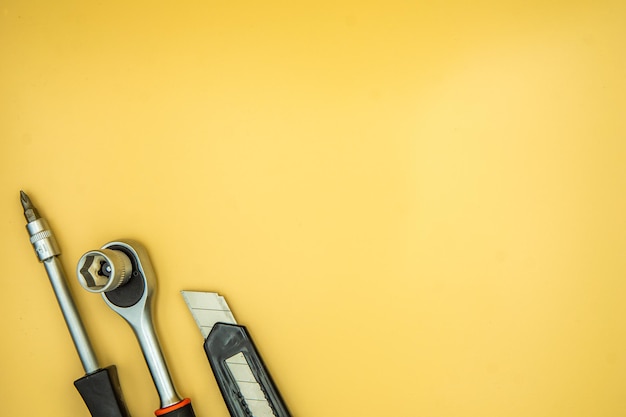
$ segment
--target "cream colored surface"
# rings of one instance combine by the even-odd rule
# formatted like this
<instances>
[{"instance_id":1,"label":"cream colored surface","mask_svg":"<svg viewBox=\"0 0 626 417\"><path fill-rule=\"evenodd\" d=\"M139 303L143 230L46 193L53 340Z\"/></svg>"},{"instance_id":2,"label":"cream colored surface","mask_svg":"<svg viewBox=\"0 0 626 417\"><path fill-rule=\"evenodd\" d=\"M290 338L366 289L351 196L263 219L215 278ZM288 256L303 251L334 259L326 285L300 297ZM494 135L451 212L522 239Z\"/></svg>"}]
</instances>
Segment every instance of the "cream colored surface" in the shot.
<instances>
[{"instance_id":1,"label":"cream colored surface","mask_svg":"<svg viewBox=\"0 0 626 417\"><path fill-rule=\"evenodd\" d=\"M0 345L0 401L7 416L89 416L71 382L84 375L43 270L28 243L17 192L27 190L57 233L75 297L102 365L116 364L132 416L149 416L158 406L157 395L130 328L95 295L82 291L72 272L80 255L111 240L129 236L145 243L160 279L155 321L180 394L191 397L198 417L228 416L201 347L202 341L179 290L213 290L225 296L239 322L249 327L294 416L539 417L622 416L626 414L626 8L622 1L500 2L347 1L267 2L0 1L0 264L2 271L0 309L5 337Z\"/></svg>"}]
</instances>

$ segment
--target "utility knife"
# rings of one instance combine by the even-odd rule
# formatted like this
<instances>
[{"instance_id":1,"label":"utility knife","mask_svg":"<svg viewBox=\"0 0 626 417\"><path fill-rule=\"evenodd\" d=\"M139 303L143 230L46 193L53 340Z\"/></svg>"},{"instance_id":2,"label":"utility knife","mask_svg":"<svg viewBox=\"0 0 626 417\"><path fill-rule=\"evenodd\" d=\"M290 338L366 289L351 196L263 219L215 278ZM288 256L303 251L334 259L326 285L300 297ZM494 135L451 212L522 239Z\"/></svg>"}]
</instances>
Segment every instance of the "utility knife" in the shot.
<instances>
[{"instance_id":1,"label":"utility knife","mask_svg":"<svg viewBox=\"0 0 626 417\"><path fill-rule=\"evenodd\" d=\"M204 349L231 417L292 417L263 362L245 326L238 325L223 296L212 292L181 291L182 295L205 340Z\"/></svg>"}]
</instances>

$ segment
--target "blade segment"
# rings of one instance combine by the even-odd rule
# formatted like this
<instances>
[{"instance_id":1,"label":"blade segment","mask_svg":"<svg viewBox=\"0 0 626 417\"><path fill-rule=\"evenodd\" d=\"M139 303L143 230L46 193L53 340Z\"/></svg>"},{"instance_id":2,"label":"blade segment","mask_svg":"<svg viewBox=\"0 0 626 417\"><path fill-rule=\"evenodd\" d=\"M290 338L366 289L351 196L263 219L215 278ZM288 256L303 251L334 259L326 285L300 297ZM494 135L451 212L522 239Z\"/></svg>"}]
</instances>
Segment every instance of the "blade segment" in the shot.
<instances>
[{"instance_id":1,"label":"blade segment","mask_svg":"<svg viewBox=\"0 0 626 417\"><path fill-rule=\"evenodd\" d=\"M231 324L237 324L235 319L225 299L217 293L211 292L180 291L192 315L202 334L205 340L215 324L219 322Z\"/></svg>"}]
</instances>

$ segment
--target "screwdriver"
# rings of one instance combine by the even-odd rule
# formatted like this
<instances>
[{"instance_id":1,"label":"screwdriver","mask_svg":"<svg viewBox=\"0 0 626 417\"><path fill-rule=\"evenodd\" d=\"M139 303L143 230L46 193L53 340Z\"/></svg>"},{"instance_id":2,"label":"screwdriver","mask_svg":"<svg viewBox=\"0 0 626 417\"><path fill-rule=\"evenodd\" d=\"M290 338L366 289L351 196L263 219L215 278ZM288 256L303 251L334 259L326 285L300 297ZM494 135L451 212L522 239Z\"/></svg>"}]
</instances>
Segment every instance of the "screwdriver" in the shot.
<instances>
[{"instance_id":1,"label":"screwdriver","mask_svg":"<svg viewBox=\"0 0 626 417\"><path fill-rule=\"evenodd\" d=\"M29 197L24 191L20 191L20 198L27 224L26 228L29 234L31 243L39 260L44 266L81 362L86 374L74 382L75 386L88 408L92 417L130 417L122 394L115 365L111 365L105 368L100 368L91 344L68 287L65 273L59 258L61 253L57 242L46 220L41 216Z\"/></svg>"}]
</instances>

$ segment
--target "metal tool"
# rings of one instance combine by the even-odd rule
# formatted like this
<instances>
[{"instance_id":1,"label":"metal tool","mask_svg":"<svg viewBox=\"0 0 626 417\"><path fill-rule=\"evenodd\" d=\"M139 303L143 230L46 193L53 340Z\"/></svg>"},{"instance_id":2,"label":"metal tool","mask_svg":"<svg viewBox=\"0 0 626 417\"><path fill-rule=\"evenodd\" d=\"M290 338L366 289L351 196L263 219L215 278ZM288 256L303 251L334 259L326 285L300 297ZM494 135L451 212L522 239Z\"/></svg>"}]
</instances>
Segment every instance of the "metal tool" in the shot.
<instances>
[{"instance_id":1,"label":"metal tool","mask_svg":"<svg viewBox=\"0 0 626 417\"><path fill-rule=\"evenodd\" d=\"M205 340L204 348L225 402L232 417L290 417L289 411L264 364L246 328L237 324L235 319L224 298L217 293L205 292L182 291L183 297Z\"/></svg>"},{"instance_id":2,"label":"metal tool","mask_svg":"<svg viewBox=\"0 0 626 417\"><path fill-rule=\"evenodd\" d=\"M42 218L25 191L20 191L20 198L27 223L26 227L30 237L30 241L40 262L43 263L64 318L85 372L85 376L75 381L74 384L82 397L93 417L125 417L129 416L123 397L117 375L116 367L112 365L103 369L99 367L96 357L68 287L64 270L59 258L61 253L57 242L46 220Z\"/></svg>"},{"instance_id":3,"label":"metal tool","mask_svg":"<svg viewBox=\"0 0 626 417\"><path fill-rule=\"evenodd\" d=\"M80 258L77 268L77 274L82 287L91 292L100 293L108 306L128 322L136 336L160 398L160 408L154 413L158 416L181 417L193 417L194 413L189 398L182 399L175 389L158 341L152 319L152 304L156 282L154 270L146 250L140 243L130 240L119 240L105 244L101 249L87 252Z\"/></svg>"}]
</instances>

